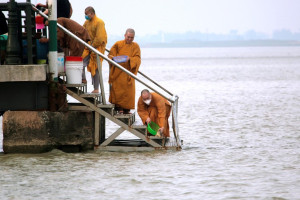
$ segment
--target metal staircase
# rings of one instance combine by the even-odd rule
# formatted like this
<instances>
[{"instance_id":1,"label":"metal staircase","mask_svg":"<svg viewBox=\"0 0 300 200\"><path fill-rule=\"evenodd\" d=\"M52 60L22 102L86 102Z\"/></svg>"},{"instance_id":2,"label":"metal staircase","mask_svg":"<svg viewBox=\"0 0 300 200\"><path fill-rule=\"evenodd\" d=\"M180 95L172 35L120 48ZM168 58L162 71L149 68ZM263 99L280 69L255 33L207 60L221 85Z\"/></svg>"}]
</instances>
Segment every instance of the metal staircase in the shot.
<instances>
[{"instance_id":1,"label":"metal staircase","mask_svg":"<svg viewBox=\"0 0 300 200\"><path fill-rule=\"evenodd\" d=\"M174 95L142 73L138 72L161 89L168 93L171 97L165 95L146 83L134 74L124 68L85 42L59 24L56 25L67 34L74 38L92 51L97 55L97 62L99 75L101 94L96 94L86 93L86 84L71 84L73 85L66 84L66 93L81 103L69 105L69 110L85 110L94 112L95 116L95 127L94 142L95 148L102 150L117 151L129 151L169 149L173 149L180 150L182 142L179 137L178 120L177 121L178 109L178 96ZM99 56L100 56L109 63L117 67L121 70L160 95L172 103L172 125L174 137L167 138L148 135L146 126L135 121L135 113L131 114L118 114L115 111L115 105L106 103L104 88L102 74L102 67ZM105 119L108 119L120 127L113 134L106 138L105 133ZM116 138L126 130L134 135L139 139L121 140L117 140ZM49 18L34 7L32 8L45 18ZM59 81L64 81L65 85L65 77Z\"/></svg>"},{"instance_id":2,"label":"metal staircase","mask_svg":"<svg viewBox=\"0 0 300 200\"><path fill-rule=\"evenodd\" d=\"M166 138L162 137L150 136L147 132L147 127L139 122L135 121L135 113L127 114L119 114L113 109L115 108L114 104L106 104L102 102L100 94L86 93L84 88L82 91L82 88L86 87L86 84L77 84L79 85L71 84L73 85L66 84L67 90L66 88L66 93L81 103L69 105L69 110L73 110L92 111L95 113L95 146L96 149L112 151L145 151L165 149L178 149L180 148L176 143L173 138ZM101 134L100 130L96 128L99 127L100 121L100 115L108 119L118 125L119 127L113 134L106 138L105 134ZM140 139L119 140L115 139L126 130Z\"/></svg>"}]
</instances>

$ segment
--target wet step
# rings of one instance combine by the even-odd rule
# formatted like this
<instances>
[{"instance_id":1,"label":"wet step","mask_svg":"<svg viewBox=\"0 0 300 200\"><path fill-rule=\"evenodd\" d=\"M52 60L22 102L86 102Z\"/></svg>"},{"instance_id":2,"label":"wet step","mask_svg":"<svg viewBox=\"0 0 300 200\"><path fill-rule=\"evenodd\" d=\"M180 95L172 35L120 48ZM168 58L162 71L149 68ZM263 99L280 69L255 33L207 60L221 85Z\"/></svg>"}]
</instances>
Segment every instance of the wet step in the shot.
<instances>
[{"instance_id":1,"label":"wet step","mask_svg":"<svg viewBox=\"0 0 300 200\"><path fill-rule=\"evenodd\" d=\"M149 147L152 145L150 145L144 141L140 139L132 139L128 140L124 139L115 139L117 140L113 140L109 145L110 146L123 146L140 147Z\"/></svg>"},{"instance_id":2,"label":"wet step","mask_svg":"<svg viewBox=\"0 0 300 200\"><path fill-rule=\"evenodd\" d=\"M147 133L147 126L143 124L141 120L139 119L135 121L131 126L131 128L132 128L140 132L140 133L144 133L142 134L147 135L148 138L156 140L160 140L164 139L164 137L160 137L156 135L155 136L149 133Z\"/></svg>"},{"instance_id":3,"label":"wet step","mask_svg":"<svg viewBox=\"0 0 300 200\"><path fill-rule=\"evenodd\" d=\"M114 112L115 104L109 104L111 103L107 104L98 104L97 107L103 110L113 116L114 114Z\"/></svg>"},{"instance_id":4,"label":"wet step","mask_svg":"<svg viewBox=\"0 0 300 200\"><path fill-rule=\"evenodd\" d=\"M131 126L135 121L135 112L128 114L114 114L114 117L119 120L123 122L129 126Z\"/></svg>"},{"instance_id":5,"label":"wet step","mask_svg":"<svg viewBox=\"0 0 300 200\"><path fill-rule=\"evenodd\" d=\"M76 84L70 84L66 83L68 84L63 84L72 91L76 93L78 94L76 95L84 94L82 93L87 93L87 85L86 83Z\"/></svg>"},{"instance_id":6,"label":"wet step","mask_svg":"<svg viewBox=\"0 0 300 200\"><path fill-rule=\"evenodd\" d=\"M84 98L89 101L95 105L99 104L100 102L101 104L101 94L97 93L82 93L84 94L80 94L80 97Z\"/></svg>"},{"instance_id":7,"label":"wet step","mask_svg":"<svg viewBox=\"0 0 300 200\"><path fill-rule=\"evenodd\" d=\"M76 84L67 84L69 83L65 84L67 86L65 87L71 88L75 88L87 86L87 84L86 83Z\"/></svg>"},{"instance_id":8,"label":"wet step","mask_svg":"<svg viewBox=\"0 0 300 200\"><path fill-rule=\"evenodd\" d=\"M147 126L143 124L141 120L139 120L135 121L131 126L131 128L132 128L136 130L145 135L147 134Z\"/></svg>"}]
</instances>

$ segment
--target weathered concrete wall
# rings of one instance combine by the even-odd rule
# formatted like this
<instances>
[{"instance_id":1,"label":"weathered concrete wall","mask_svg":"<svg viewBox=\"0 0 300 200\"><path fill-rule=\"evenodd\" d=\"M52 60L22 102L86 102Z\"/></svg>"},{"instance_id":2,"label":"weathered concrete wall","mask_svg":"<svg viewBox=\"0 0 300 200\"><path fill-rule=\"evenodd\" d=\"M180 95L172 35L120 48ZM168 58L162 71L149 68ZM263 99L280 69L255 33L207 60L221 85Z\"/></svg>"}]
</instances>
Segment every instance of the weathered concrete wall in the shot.
<instances>
[{"instance_id":1,"label":"weathered concrete wall","mask_svg":"<svg viewBox=\"0 0 300 200\"><path fill-rule=\"evenodd\" d=\"M25 81L45 81L47 72L48 65L44 64L42 65L1 65L0 70L0 82L6 82Z\"/></svg>"},{"instance_id":2,"label":"weathered concrete wall","mask_svg":"<svg viewBox=\"0 0 300 200\"><path fill-rule=\"evenodd\" d=\"M71 152L82 151L90 149L93 149L94 139L94 118L92 112L87 112L71 111L63 113L64 112L35 111L6 111L3 117L3 149L5 153L37 153L46 152L56 148Z\"/></svg>"}]
</instances>

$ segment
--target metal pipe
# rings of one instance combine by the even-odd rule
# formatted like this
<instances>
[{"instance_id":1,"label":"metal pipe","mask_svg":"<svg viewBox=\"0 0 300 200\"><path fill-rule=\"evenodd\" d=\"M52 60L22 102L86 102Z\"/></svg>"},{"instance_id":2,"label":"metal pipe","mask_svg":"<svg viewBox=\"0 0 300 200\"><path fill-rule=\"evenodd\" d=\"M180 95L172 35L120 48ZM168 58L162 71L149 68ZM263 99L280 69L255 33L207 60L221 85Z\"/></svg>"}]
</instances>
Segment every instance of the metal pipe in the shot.
<instances>
[{"instance_id":1,"label":"metal pipe","mask_svg":"<svg viewBox=\"0 0 300 200\"><path fill-rule=\"evenodd\" d=\"M174 95L166 89L161 86L149 77L140 71L137 72L146 78L157 86L161 88L163 90L172 96Z\"/></svg>"},{"instance_id":2,"label":"metal pipe","mask_svg":"<svg viewBox=\"0 0 300 200\"><path fill-rule=\"evenodd\" d=\"M49 14L49 69L51 76L51 80L57 81L58 79L57 59L57 0L49 0L48 4L50 16Z\"/></svg>"},{"instance_id":3,"label":"metal pipe","mask_svg":"<svg viewBox=\"0 0 300 200\"><path fill-rule=\"evenodd\" d=\"M79 42L84 45L92 51L100 56L104 59L109 63L117 67L121 70L135 79L141 83L157 93L166 99L173 103L174 102L174 96L172 96L173 98L170 98L160 92L159 92L149 85L141 80L141 79L131 72L127 70L123 67L100 52L96 49L90 45L86 43L78 37L68 30L59 24L56 25L66 33L77 40ZM49 18L43 13L33 6L37 12L47 19Z\"/></svg>"},{"instance_id":4,"label":"metal pipe","mask_svg":"<svg viewBox=\"0 0 300 200\"><path fill-rule=\"evenodd\" d=\"M163 90L172 96L174 95L166 89L164 88L160 85L154 81L154 80L147 76L139 70L138 73L140 74L150 81ZM111 52L106 48L105 50L108 52Z\"/></svg>"},{"instance_id":5,"label":"metal pipe","mask_svg":"<svg viewBox=\"0 0 300 200\"><path fill-rule=\"evenodd\" d=\"M9 12L8 25L8 35L6 51L7 53L6 60L6 64L11 65L17 65L21 63L20 54L21 56L21 47L19 42L18 33L19 32L18 27L18 4L14 1L16 0L9 0L11 1L7 3L7 7Z\"/></svg>"}]
</instances>

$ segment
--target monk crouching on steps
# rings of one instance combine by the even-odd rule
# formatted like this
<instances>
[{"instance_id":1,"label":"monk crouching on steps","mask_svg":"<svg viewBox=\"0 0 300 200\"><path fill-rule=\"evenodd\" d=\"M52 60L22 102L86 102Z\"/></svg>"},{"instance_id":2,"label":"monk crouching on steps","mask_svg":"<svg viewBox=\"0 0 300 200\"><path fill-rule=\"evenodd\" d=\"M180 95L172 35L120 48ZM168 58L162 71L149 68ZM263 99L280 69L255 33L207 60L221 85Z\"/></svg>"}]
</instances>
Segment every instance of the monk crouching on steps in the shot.
<instances>
[{"instance_id":1,"label":"monk crouching on steps","mask_svg":"<svg viewBox=\"0 0 300 200\"><path fill-rule=\"evenodd\" d=\"M164 134L165 137L170 137L169 128L168 118L169 118L171 110L171 104L165 99L158 94L153 92L154 93L150 93L147 89L142 90L142 91L138 101L137 110L138 114L142 120L143 124L147 124L151 122L152 121L159 125L159 132Z\"/></svg>"}]
</instances>

